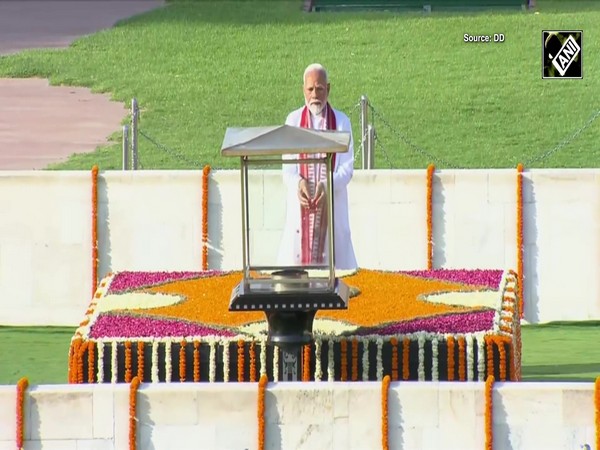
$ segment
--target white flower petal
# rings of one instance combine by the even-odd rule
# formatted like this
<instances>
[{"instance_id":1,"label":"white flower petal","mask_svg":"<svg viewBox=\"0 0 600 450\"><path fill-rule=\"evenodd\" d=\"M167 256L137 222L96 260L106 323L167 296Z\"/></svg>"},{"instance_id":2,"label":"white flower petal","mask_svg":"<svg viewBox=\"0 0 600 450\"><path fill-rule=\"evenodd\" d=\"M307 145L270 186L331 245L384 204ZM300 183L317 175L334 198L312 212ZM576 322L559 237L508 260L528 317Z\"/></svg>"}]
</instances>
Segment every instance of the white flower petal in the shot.
<instances>
[{"instance_id":1,"label":"white flower petal","mask_svg":"<svg viewBox=\"0 0 600 450\"><path fill-rule=\"evenodd\" d=\"M99 301L96 310L99 312L105 312L113 310L134 309L148 309L158 307L171 306L183 301L183 297L176 295L157 293L130 292L130 293L107 295Z\"/></svg>"}]
</instances>

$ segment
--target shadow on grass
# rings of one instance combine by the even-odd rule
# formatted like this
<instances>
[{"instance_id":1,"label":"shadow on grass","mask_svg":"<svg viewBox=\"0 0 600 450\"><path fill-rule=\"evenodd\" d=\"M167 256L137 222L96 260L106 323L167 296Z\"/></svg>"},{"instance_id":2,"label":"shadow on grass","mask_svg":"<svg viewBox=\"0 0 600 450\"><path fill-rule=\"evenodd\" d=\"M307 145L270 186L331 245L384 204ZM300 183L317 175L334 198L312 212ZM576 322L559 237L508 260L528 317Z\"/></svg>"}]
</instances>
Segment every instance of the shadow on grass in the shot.
<instances>
[{"instance_id":1,"label":"shadow on grass","mask_svg":"<svg viewBox=\"0 0 600 450\"><path fill-rule=\"evenodd\" d=\"M397 8L389 10L366 10L341 9L333 11L304 12L304 0L264 0L260 1L248 0L225 1L203 0L167 0L166 7L143 15L140 19L153 22L192 21L220 24L254 25L261 24L302 24L314 22L320 22L329 24L345 22L354 20L367 21L388 20L392 17L422 17L432 19L444 19L448 17L465 17L477 15L516 15L533 14L536 10L542 13L565 14L587 11L600 11L600 2L589 0L562 1L558 0L536 0L534 8L523 10L519 7L490 7L468 6L473 0L464 0L465 7L440 7L436 10L433 4L431 13L425 13L419 8ZM182 10L187 12L183 15L177 13Z\"/></svg>"},{"instance_id":2,"label":"shadow on grass","mask_svg":"<svg viewBox=\"0 0 600 450\"><path fill-rule=\"evenodd\" d=\"M134 18L121 21L118 25L131 24L133 20L136 24L149 23L183 23L198 22L214 24L249 25L298 25L316 23L328 24L347 23L353 21L375 21L388 20L395 17L412 18L444 19L448 17L455 17L485 15L514 15L533 14L533 11L525 10L518 8L486 8L474 7L445 9L428 13L424 13L422 9L409 8L398 8L389 11L381 10L364 10L342 9L334 11L314 12L307 12L303 10L304 0L286 1L271 0L263 1L229 1L189 0L172 0L167 2L166 6L143 14ZM574 5L566 10L575 12L583 8ZM553 6L552 13L555 9L562 10L558 6ZM591 7L584 7L586 11Z\"/></svg>"},{"instance_id":3,"label":"shadow on grass","mask_svg":"<svg viewBox=\"0 0 600 450\"><path fill-rule=\"evenodd\" d=\"M581 374L596 373L600 376L600 362L593 363L560 364L534 365L524 365L522 368L522 373L524 377L530 377L542 375L556 375L556 376L564 374ZM566 378L561 376L561 379L568 379Z\"/></svg>"},{"instance_id":4,"label":"shadow on grass","mask_svg":"<svg viewBox=\"0 0 600 450\"><path fill-rule=\"evenodd\" d=\"M539 329L558 328L571 327L576 328L597 327L600 331L600 320L588 320L586 321L555 321L546 323L536 324L532 324L522 325L522 329L533 330Z\"/></svg>"}]
</instances>

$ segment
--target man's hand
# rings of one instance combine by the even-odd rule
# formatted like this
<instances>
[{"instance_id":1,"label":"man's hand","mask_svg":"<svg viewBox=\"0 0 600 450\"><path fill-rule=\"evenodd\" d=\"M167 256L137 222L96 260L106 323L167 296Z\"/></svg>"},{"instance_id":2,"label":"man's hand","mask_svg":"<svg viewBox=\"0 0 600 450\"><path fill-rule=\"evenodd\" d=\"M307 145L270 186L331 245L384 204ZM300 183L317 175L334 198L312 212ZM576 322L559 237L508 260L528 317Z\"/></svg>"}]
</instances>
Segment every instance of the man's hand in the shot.
<instances>
[{"instance_id":1,"label":"man's hand","mask_svg":"<svg viewBox=\"0 0 600 450\"><path fill-rule=\"evenodd\" d=\"M325 199L326 193L325 185L323 182L319 182L317 185L315 192L315 195L313 199L313 205L315 208L321 206L322 201Z\"/></svg>"},{"instance_id":2,"label":"man's hand","mask_svg":"<svg viewBox=\"0 0 600 450\"><path fill-rule=\"evenodd\" d=\"M298 197L300 201L301 206L304 207L309 207L310 201L310 197L308 187L308 183L306 179L302 178L299 183L298 186Z\"/></svg>"}]
</instances>

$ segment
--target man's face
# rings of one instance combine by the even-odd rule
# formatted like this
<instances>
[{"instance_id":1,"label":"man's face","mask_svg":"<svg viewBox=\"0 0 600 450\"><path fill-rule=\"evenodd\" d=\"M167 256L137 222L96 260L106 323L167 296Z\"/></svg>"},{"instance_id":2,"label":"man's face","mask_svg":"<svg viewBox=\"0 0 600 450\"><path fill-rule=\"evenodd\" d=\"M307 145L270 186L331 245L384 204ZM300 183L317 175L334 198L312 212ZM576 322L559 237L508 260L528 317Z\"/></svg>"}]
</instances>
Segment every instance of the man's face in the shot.
<instances>
[{"instance_id":1,"label":"man's face","mask_svg":"<svg viewBox=\"0 0 600 450\"><path fill-rule=\"evenodd\" d=\"M308 72L306 76L304 84L304 93L306 104L314 115L318 115L321 113L327 102L330 86L325 80L325 75L318 71Z\"/></svg>"}]
</instances>

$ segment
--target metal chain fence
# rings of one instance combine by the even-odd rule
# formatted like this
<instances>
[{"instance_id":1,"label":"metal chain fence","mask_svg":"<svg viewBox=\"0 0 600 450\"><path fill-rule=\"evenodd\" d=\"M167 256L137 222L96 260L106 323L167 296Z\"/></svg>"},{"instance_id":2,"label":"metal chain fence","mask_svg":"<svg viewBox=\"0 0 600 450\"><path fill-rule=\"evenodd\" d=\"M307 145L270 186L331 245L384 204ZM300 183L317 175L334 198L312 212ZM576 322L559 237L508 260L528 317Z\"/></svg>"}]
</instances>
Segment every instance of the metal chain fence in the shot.
<instances>
[{"instance_id":1,"label":"metal chain fence","mask_svg":"<svg viewBox=\"0 0 600 450\"><path fill-rule=\"evenodd\" d=\"M524 164L525 167L530 166L532 163L542 161L548 158L560 150L568 145L578 137L582 133L593 124L596 119L600 116L600 109L594 113L592 115L584 125L572 134L568 136L553 148L525 161Z\"/></svg>"},{"instance_id":2,"label":"metal chain fence","mask_svg":"<svg viewBox=\"0 0 600 450\"><path fill-rule=\"evenodd\" d=\"M381 155L390 169L394 168L389 147L380 137L379 129L386 129L397 141L391 145L403 144L413 153L438 166L455 169L462 168L436 155L432 152L415 143L397 128L393 126L375 106L363 96L362 102L367 101L367 108L363 109L364 104L359 101L348 111L348 115L351 119L351 123L360 123L362 128L359 139L355 139L355 162L362 160L364 170L366 161L365 152L372 153L377 149L377 154ZM128 126L123 127L123 169L128 170L129 139L131 141L132 159L132 170L143 169L140 156L137 150L138 144L138 135L142 137L169 156L191 167L199 167L203 164L186 157L183 153L163 144L149 133L139 128L139 108L135 99L132 100L132 116L131 139L128 135ZM574 141L595 122L600 115L600 109L593 113L581 127L561 140L556 146L537 155L524 160L525 167L529 167L534 163L538 163L551 157ZM363 111L368 111L369 123ZM354 120L357 115L359 120ZM363 126L368 122L368 127Z\"/></svg>"},{"instance_id":3,"label":"metal chain fence","mask_svg":"<svg viewBox=\"0 0 600 450\"><path fill-rule=\"evenodd\" d=\"M413 142L404 134L395 127L391 125L373 104L369 100L369 110L373 118L378 120L399 142L405 144L412 152L441 167L446 167L456 169L462 168L447 161ZM557 152L566 147L575 140L595 122L600 115L600 110L596 110L590 117L581 127L571 134L567 136L554 147L535 156L524 160L523 163L526 167L538 162L546 160ZM382 153L388 165L392 168L392 163L389 157L389 153L376 133L376 139L377 151ZM362 144L360 149L364 151Z\"/></svg>"}]
</instances>

